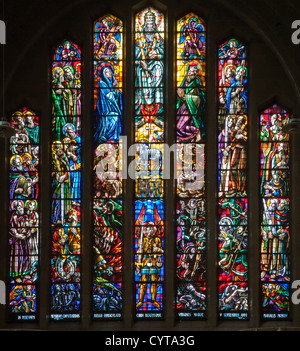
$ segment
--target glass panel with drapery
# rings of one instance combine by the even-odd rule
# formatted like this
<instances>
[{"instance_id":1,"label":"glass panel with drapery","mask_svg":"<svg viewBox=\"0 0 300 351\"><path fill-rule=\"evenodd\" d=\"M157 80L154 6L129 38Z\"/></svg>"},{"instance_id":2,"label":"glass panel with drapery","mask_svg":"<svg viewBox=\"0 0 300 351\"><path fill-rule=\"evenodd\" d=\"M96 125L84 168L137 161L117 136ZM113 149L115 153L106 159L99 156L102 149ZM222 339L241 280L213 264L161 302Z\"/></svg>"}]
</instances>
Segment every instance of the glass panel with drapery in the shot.
<instances>
[{"instance_id":1,"label":"glass panel with drapery","mask_svg":"<svg viewBox=\"0 0 300 351\"><path fill-rule=\"evenodd\" d=\"M249 307L248 296L248 263L247 259L248 245L248 208L247 185L247 153L248 125L247 106L248 100L247 77L248 66L245 46L235 38L231 38L218 47L218 138L218 244L218 310L220 319L247 319Z\"/></svg>"},{"instance_id":2,"label":"glass panel with drapery","mask_svg":"<svg viewBox=\"0 0 300 351\"><path fill-rule=\"evenodd\" d=\"M15 135L10 138L9 161L9 230L8 234L9 254L8 303L8 318L13 321L20 320L36 320L38 316L39 282L40 272L39 268L40 252L40 151L40 118L36 113L24 107L13 113L10 119L10 123L15 131Z\"/></svg>"},{"instance_id":3,"label":"glass panel with drapery","mask_svg":"<svg viewBox=\"0 0 300 351\"><path fill-rule=\"evenodd\" d=\"M290 154L289 135L283 132L283 127L289 120L289 115L286 110L276 104L263 111L260 115L260 197L261 204L260 229L260 241L261 293L262 301L261 310L263 319L268 320L272 319L276 320L289 318L290 304L290 246L291 241L290 234L290 195L289 191L290 181Z\"/></svg>"},{"instance_id":4,"label":"glass panel with drapery","mask_svg":"<svg viewBox=\"0 0 300 351\"><path fill-rule=\"evenodd\" d=\"M136 155L135 182L135 236L134 240L135 264L135 317L140 319L153 318L161 318L163 313L164 283L164 197L163 164L163 143L165 139L165 96L164 92L165 70L165 23L163 14L149 6L135 15L135 32L134 36L135 42L134 50L135 66L134 106Z\"/></svg>"},{"instance_id":5,"label":"glass panel with drapery","mask_svg":"<svg viewBox=\"0 0 300 351\"><path fill-rule=\"evenodd\" d=\"M190 319L194 318L201 319L205 318L207 300L206 289L206 214L205 191L205 119L206 97L206 40L205 23L199 16L190 13L177 21L176 46L176 131L176 185L176 308L177 317L181 319Z\"/></svg>"},{"instance_id":6,"label":"glass panel with drapery","mask_svg":"<svg viewBox=\"0 0 300 351\"><path fill-rule=\"evenodd\" d=\"M52 113L51 150L52 161L51 168L51 193L52 197L51 220L51 270L50 274L51 284L51 300L50 305L51 319L58 320L80 319L81 295L81 186L81 157L82 153L81 132L81 51L76 44L66 40L54 50L52 57L51 94Z\"/></svg>"},{"instance_id":7,"label":"glass panel with drapery","mask_svg":"<svg viewBox=\"0 0 300 351\"><path fill-rule=\"evenodd\" d=\"M122 279L123 269L122 265L123 235L123 204L122 197L123 191L122 168L122 142L121 138L124 127L123 104L123 31L122 21L112 15L108 14L94 21L93 46L94 57L93 64L94 99L93 112L93 230L93 301L92 306L94 319L119 319L122 315L122 298L123 294Z\"/></svg>"}]
</instances>

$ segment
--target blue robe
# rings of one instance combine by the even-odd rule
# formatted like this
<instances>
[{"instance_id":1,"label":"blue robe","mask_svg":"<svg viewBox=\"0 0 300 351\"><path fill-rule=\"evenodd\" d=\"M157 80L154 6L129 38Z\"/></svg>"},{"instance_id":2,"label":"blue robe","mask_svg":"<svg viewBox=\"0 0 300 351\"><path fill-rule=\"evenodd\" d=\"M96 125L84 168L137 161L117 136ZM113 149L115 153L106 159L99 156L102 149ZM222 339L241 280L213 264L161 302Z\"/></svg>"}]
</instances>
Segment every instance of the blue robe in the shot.
<instances>
[{"instance_id":1,"label":"blue robe","mask_svg":"<svg viewBox=\"0 0 300 351\"><path fill-rule=\"evenodd\" d=\"M228 113L230 112L231 94L233 89L236 89L234 88L242 83L234 77L233 77L231 81L230 86L226 94L226 112ZM247 78L244 78L242 82L244 89L244 90L239 93L241 99L243 100L245 108L245 112L247 109L247 91L246 87L247 83Z\"/></svg>"},{"instance_id":2,"label":"blue robe","mask_svg":"<svg viewBox=\"0 0 300 351\"><path fill-rule=\"evenodd\" d=\"M122 101L122 93L118 90L113 89L113 83L115 79L113 73L111 78L106 77L104 74L105 70L108 69L112 70L110 67L106 66L101 70L100 76L99 91L97 104L96 109L96 121L94 137L94 141L98 143L111 141L118 142L122 131L122 114L123 110Z\"/></svg>"}]
</instances>

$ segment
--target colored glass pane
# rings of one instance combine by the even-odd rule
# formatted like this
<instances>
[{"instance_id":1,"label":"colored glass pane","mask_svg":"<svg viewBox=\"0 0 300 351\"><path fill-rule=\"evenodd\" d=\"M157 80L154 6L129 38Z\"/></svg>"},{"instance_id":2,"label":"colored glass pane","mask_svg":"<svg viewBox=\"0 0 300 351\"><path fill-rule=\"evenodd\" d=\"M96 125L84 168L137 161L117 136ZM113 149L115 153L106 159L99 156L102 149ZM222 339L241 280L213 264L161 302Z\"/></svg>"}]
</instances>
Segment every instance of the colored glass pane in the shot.
<instances>
[{"instance_id":1,"label":"colored glass pane","mask_svg":"<svg viewBox=\"0 0 300 351\"><path fill-rule=\"evenodd\" d=\"M40 121L39 116L32 111L26 108L21 108L12 115L9 122L15 131L15 135L10 138L10 146L9 153L10 157L9 180L9 264L8 296L9 310L9 319L14 321L19 320L36 320L38 316L39 282L40 272L39 268L40 252L40 148Z\"/></svg>"},{"instance_id":2,"label":"colored glass pane","mask_svg":"<svg viewBox=\"0 0 300 351\"><path fill-rule=\"evenodd\" d=\"M260 188L261 210L260 222L261 228L260 244L261 242L260 260L262 311L262 316L264 320L269 320L288 319L290 310L290 244L291 240L290 231L290 199L289 194L290 172L290 158L289 135L284 133L282 129L285 124L289 122L289 115L286 110L276 105L274 105L260 113Z\"/></svg>"},{"instance_id":3,"label":"colored glass pane","mask_svg":"<svg viewBox=\"0 0 300 351\"><path fill-rule=\"evenodd\" d=\"M122 306L123 288L122 284L123 268L122 262L123 242L123 208L122 195L123 191L122 168L122 151L121 136L124 128L123 101L123 23L110 13L94 21L93 43L94 53L93 67L94 73L93 140L94 149L93 160L93 254L93 301L92 306L94 319L120 319L122 315Z\"/></svg>"},{"instance_id":4,"label":"colored glass pane","mask_svg":"<svg viewBox=\"0 0 300 351\"><path fill-rule=\"evenodd\" d=\"M218 298L218 310L220 319L247 319L249 307L248 296L248 209L247 186L247 150L248 128L247 108L248 102L247 79L247 66L246 47L236 39L232 38L219 46L218 51L218 160Z\"/></svg>"},{"instance_id":5,"label":"colored glass pane","mask_svg":"<svg viewBox=\"0 0 300 351\"><path fill-rule=\"evenodd\" d=\"M135 120L135 141L137 145L136 150L135 187L135 236L134 240L135 260L135 297L136 305L135 317L140 319L153 318L162 318L164 305L164 182L162 177L164 148L162 143L165 139L165 111L164 106L165 102L164 93L165 71L165 27L163 14L149 6L135 15L135 44L134 48L135 76L135 98L134 102Z\"/></svg>"},{"instance_id":6,"label":"colored glass pane","mask_svg":"<svg viewBox=\"0 0 300 351\"><path fill-rule=\"evenodd\" d=\"M206 34L204 21L197 15L192 12L177 21L176 44L176 98L176 146L176 223L177 227L176 236L176 316L180 319L204 319L206 315L207 298L206 281L206 213L205 190L205 149L206 69Z\"/></svg>"},{"instance_id":7,"label":"colored glass pane","mask_svg":"<svg viewBox=\"0 0 300 351\"><path fill-rule=\"evenodd\" d=\"M68 320L80 318L81 295L81 200L81 170L82 160L81 115L81 51L77 45L69 41L65 41L56 48L52 57L51 103L52 107L51 154L52 158L51 171L51 192L52 196L51 217L51 288L50 317L54 320Z\"/></svg>"}]
</instances>

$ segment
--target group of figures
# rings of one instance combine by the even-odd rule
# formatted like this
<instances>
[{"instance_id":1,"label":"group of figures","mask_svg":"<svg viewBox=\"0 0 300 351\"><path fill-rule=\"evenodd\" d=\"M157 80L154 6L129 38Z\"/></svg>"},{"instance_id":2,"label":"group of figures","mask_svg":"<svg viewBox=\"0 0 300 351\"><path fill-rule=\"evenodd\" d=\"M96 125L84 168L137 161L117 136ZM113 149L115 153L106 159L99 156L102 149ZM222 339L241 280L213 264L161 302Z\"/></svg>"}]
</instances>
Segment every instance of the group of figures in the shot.
<instances>
[{"instance_id":1,"label":"group of figures","mask_svg":"<svg viewBox=\"0 0 300 351\"><path fill-rule=\"evenodd\" d=\"M248 210L247 187L247 125L248 121L247 114L247 68L246 49L237 39L232 38L219 46L218 57L218 172L218 257L219 270L218 274L219 288L219 311L221 318L232 318L243 319L248 317L248 262L247 258L248 246Z\"/></svg>"},{"instance_id":2,"label":"group of figures","mask_svg":"<svg viewBox=\"0 0 300 351\"><path fill-rule=\"evenodd\" d=\"M219 130L218 141L219 197L236 197L234 196L243 197L247 196L246 190L247 138L247 65L245 48L236 39L232 39L220 46L219 53L219 95L218 118L218 124Z\"/></svg>"},{"instance_id":3,"label":"group of figures","mask_svg":"<svg viewBox=\"0 0 300 351\"><path fill-rule=\"evenodd\" d=\"M62 45L58 47L53 56L52 75L52 97L53 115L63 118L69 116L77 117L81 115L81 53L79 47L69 41L65 41Z\"/></svg>"},{"instance_id":4,"label":"group of figures","mask_svg":"<svg viewBox=\"0 0 300 351\"><path fill-rule=\"evenodd\" d=\"M51 150L52 156L51 179L52 201L51 224L51 239L52 244L51 257L51 318L60 319L63 315L67 318L77 316L80 308L80 287L81 224L81 51L77 45L69 41L65 41L57 47L53 55L52 68L52 146Z\"/></svg>"},{"instance_id":5,"label":"group of figures","mask_svg":"<svg viewBox=\"0 0 300 351\"><path fill-rule=\"evenodd\" d=\"M121 149L120 138L124 129L123 114L123 27L122 21L111 15L107 15L95 21L94 26L94 119L93 123L94 129L93 138L94 146L93 195L94 199L93 205L93 311L95 319L104 317L108 313L110 319L122 314L122 299L123 295L122 278L123 207L122 198L123 187L121 171Z\"/></svg>"},{"instance_id":6,"label":"group of figures","mask_svg":"<svg viewBox=\"0 0 300 351\"><path fill-rule=\"evenodd\" d=\"M10 209L9 214L10 218L9 223L9 273L10 279L9 298L10 310L13 315L30 315L34 316L37 308L36 299L39 271L39 244L40 240L39 235L40 217L39 213L40 197L39 166L39 117L33 112L25 108L23 108L13 113L10 122L15 131L15 135L10 138L10 160L9 181Z\"/></svg>"},{"instance_id":7,"label":"group of figures","mask_svg":"<svg viewBox=\"0 0 300 351\"><path fill-rule=\"evenodd\" d=\"M263 312L266 317L273 316L287 315L289 310L290 253L289 251L290 243L290 209L289 186L290 179L289 170L290 166L289 135L283 132L283 127L289 120L289 115L285 110L274 104L272 107L267 109L260 114L261 174L260 180L261 184L260 190L261 198L261 267L262 300Z\"/></svg>"},{"instance_id":8,"label":"group of figures","mask_svg":"<svg viewBox=\"0 0 300 351\"><path fill-rule=\"evenodd\" d=\"M206 311L206 295L205 291L206 271L206 211L204 198L190 198L188 199L180 199L177 203L176 213L177 223L177 238L176 242L177 260L176 274L178 282L177 291L177 309L180 314L181 311L188 312Z\"/></svg>"},{"instance_id":9,"label":"group of figures","mask_svg":"<svg viewBox=\"0 0 300 351\"><path fill-rule=\"evenodd\" d=\"M244 318L247 316L248 307L248 287L247 283L248 263L247 257L248 247L248 232L247 228L248 218L247 198L224 198L219 201L219 219L218 248L219 262L218 260L219 270L218 276L219 284L219 309L223 317Z\"/></svg>"}]
</instances>

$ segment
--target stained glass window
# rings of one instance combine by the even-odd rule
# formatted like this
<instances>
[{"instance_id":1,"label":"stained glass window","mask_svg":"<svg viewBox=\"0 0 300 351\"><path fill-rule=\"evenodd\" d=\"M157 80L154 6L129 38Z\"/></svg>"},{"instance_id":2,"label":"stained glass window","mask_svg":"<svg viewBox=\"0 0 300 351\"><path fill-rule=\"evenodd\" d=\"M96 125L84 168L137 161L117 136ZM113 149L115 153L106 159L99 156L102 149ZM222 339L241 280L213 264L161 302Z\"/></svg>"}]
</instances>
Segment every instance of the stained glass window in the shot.
<instances>
[{"instance_id":1,"label":"stained glass window","mask_svg":"<svg viewBox=\"0 0 300 351\"><path fill-rule=\"evenodd\" d=\"M10 138L10 159L9 182L9 231L8 235L9 253L9 320L35 320L38 316L38 303L39 275L40 243L40 152L40 131L39 116L32 111L26 108L21 108L12 115L10 120L11 126L15 129L16 134Z\"/></svg>"},{"instance_id":2,"label":"stained glass window","mask_svg":"<svg viewBox=\"0 0 300 351\"><path fill-rule=\"evenodd\" d=\"M3 175L8 202L3 204L6 214L1 223L5 225L6 254L2 261L7 265L6 290L7 321L6 328L28 326L54 329L72 323L72 327L107 329L107 321L112 321L116 329L148 327L186 329L194 323L207 328L206 321L219 330L218 322L230 328L257 327L298 325L293 298L293 276L295 266L292 242L298 241L292 230L292 191L292 170L291 155L293 150L289 135L284 133L284 126L291 120L287 109L272 103L257 113L249 113L248 69L252 68L248 47L233 35L216 41L208 36L206 23L199 13L185 11L175 18L166 5L165 12L150 5L135 7L122 5L119 10L127 9L120 19L105 11L93 17L95 8L90 7L82 23L82 33L76 33L76 27L69 28L71 36L85 38L90 25L90 43L84 48L69 40L59 41L50 54L48 89L39 91L37 97L49 95L49 116L22 107L10 116L10 123L17 133L9 139L8 174ZM85 68L88 73L82 86L83 56L91 58ZM289 100L283 73L281 91L283 100ZM134 158L128 170L126 153ZM174 153L174 169L170 169L171 163L170 151ZM244 32L247 28L237 23L237 31ZM129 132L130 148L126 144L126 128ZM261 95L256 94L255 103L260 104ZM83 116L82 102L86 111L91 115ZM209 116L210 109L217 112L215 116Z\"/></svg>"},{"instance_id":3,"label":"stained glass window","mask_svg":"<svg viewBox=\"0 0 300 351\"><path fill-rule=\"evenodd\" d=\"M81 123L81 51L77 45L69 41L65 41L55 49L52 58L52 74L51 89L52 117L51 150L52 161L51 172L51 189L52 199L51 222L51 318L55 320L70 319L76 319L80 318L81 291L80 287L81 279L81 166L82 162Z\"/></svg>"},{"instance_id":4,"label":"stained glass window","mask_svg":"<svg viewBox=\"0 0 300 351\"><path fill-rule=\"evenodd\" d=\"M176 289L176 314L181 319L189 319L194 318L203 319L205 316L207 300L206 279L206 216L205 189L205 121L206 91L205 87L206 79L206 37L204 21L195 14L190 13L177 21L176 45L177 49L176 56L176 90L177 94L176 107L176 140L177 146L176 150L177 170L176 203L176 276L177 280Z\"/></svg>"},{"instance_id":5,"label":"stained glass window","mask_svg":"<svg viewBox=\"0 0 300 351\"><path fill-rule=\"evenodd\" d=\"M122 314L122 300L123 292L122 281L123 209L123 203L122 196L123 192L122 169L122 142L121 138L124 127L123 104L123 24L119 19L110 14L102 17L94 22L93 45L94 55L93 66L94 70L93 143L93 244L93 317L97 319L119 319Z\"/></svg>"},{"instance_id":6,"label":"stained glass window","mask_svg":"<svg viewBox=\"0 0 300 351\"><path fill-rule=\"evenodd\" d=\"M290 302L290 216L290 199L289 195L290 175L290 156L289 135L284 133L282 129L285 124L289 122L289 115L286 110L276 105L274 105L264 110L260 115L260 185L261 207L261 238L260 236L261 248L260 259L261 277L262 315L264 320L271 319L285 319L289 318Z\"/></svg>"},{"instance_id":7,"label":"stained glass window","mask_svg":"<svg viewBox=\"0 0 300 351\"><path fill-rule=\"evenodd\" d=\"M248 243L248 208L247 185L247 129L248 124L247 109L248 98L247 83L247 66L246 47L234 37L219 46L218 55L218 297L218 310L220 319L244 319L248 318L249 303L248 298L248 263L247 259Z\"/></svg>"},{"instance_id":8,"label":"stained glass window","mask_svg":"<svg viewBox=\"0 0 300 351\"><path fill-rule=\"evenodd\" d=\"M164 197L163 164L163 142L165 138L165 101L164 92L165 70L165 24L163 14L149 6L135 15L135 45L134 49L135 59L135 94L134 98L136 155L135 194L135 237L134 241L135 259L135 318L161 318L163 310L164 284Z\"/></svg>"}]
</instances>

